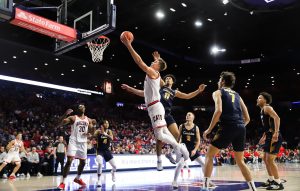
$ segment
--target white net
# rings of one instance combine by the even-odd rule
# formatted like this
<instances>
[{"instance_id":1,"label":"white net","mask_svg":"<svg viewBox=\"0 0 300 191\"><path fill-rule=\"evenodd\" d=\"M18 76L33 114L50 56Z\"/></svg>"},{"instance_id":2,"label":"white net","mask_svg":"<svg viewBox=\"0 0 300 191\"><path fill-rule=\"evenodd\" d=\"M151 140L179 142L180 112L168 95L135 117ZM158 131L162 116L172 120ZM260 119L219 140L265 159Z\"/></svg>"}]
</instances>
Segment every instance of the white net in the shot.
<instances>
[{"instance_id":1,"label":"white net","mask_svg":"<svg viewBox=\"0 0 300 191\"><path fill-rule=\"evenodd\" d=\"M110 43L110 39L104 36L101 36L95 39L90 42L87 43L88 46L91 53L93 62L101 62L103 59L103 53L106 48L109 44Z\"/></svg>"}]
</instances>

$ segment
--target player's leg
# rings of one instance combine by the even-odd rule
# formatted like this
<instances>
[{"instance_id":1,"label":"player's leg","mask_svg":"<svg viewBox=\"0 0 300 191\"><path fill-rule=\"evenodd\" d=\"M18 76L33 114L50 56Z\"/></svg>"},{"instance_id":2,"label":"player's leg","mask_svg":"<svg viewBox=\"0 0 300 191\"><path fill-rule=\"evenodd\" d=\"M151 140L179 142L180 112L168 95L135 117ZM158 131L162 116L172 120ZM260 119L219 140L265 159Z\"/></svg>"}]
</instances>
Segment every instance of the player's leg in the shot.
<instances>
[{"instance_id":1,"label":"player's leg","mask_svg":"<svg viewBox=\"0 0 300 191\"><path fill-rule=\"evenodd\" d=\"M97 187L101 187L101 177L103 165L103 159L102 154L101 156L99 152L96 157L96 160L98 164L97 169L97 175L98 179L97 183Z\"/></svg>"},{"instance_id":2,"label":"player's leg","mask_svg":"<svg viewBox=\"0 0 300 191\"><path fill-rule=\"evenodd\" d=\"M14 161L15 165L15 166L12 172L9 177L9 179L15 179L16 177L16 175L15 175L20 168L21 166L21 161L20 160L18 161Z\"/></svg>"},{"instance_id":3,"label":"player's leg","mask_svg":"<svg viewBox=\"0 0 300 191\"><path fill-rule=\"evenodd\" d=\"M270 167L269 162L267 158L267 153L265 152L263 156L263 160L265 164L269 178L268 179L265 183L262 184L262 187L267 187L271 185L273 183L274 179L274 175L273 175L271 170Z\"/></svg>"},{"instance_id":4,"label":"player's leg","mask_svg":"<svg viewBox=\"0 0 300 191\"><path fill-rule=\"evenodd\" d=\"M105 153L105 157L104 157L107 162L108 160L108 162L112 167L112 172L111 170L112 177L112 181L114 182L116 181L116 177L115 174L117 170L116 164L114 159L110 151L106 151Z\"/></svg>"},{"instance_id":5,"label":"player's leg","mask_svg":"<svg viewBox=\"0 0 300 191\"><path fill-rule=\"evenodd\" d=\"M161 155L162 153L162 145L163 145L162 141L157 139L156 142L156 146L157 162L157 170L159 171L163 170Z\"/></svg>"},{"instance_id":6,"label":"player's leg","mask_svg":"<svg viewBox=\"0 0 300 191\"><path fill-rule=\"evenodd\" d=\"M175 171L174 178L172 183L173 189L177 189L178 188L178 184L177 182L179 174L181 170L184 166L184 160L182 157L181 159L177 164Z\"/></svg>"},{"instance_id":7,"label":"player's leg","mask_svg":"<svg viewBox=\"0 0 300 191\"><path fill-rule=\"evenodd\" d=\"M209 186L210 178L212 173L213 167L213 161L214 157L219 151L220 150L216 147L212 145L210 145L207 152L205 157L204 174L204 181L203 186L204 188L208 188Z\"/></svg>"},{"instance_id":8,"label":"player's leg","mask_svg":"<svg viewBox=\"0 0 300 191\"><path fill-rule=\"evenodd\" d=\"M1 165L0 168L0 173L8 163L4 161Z\"/></svg>"},{"instance_id":9,"label":"player's leg","mask_svg":"<svg viewBox=\"0 0 300 191\"><path fill-rule=\"evenodd\" d=\"M77 150L75 155L76 156L74 157L79 159L79 163L77 171L77 176L75 177L74 182L75 182L82 186L86 186L86 182L85 184L81 178L80 178L83 171L84 167L86 163L87 153L87 143L85 142L77 142L76 146Z\"/></svg>"},{"instance_id":10,"label":"player's leg","mask_svg":"<svg viewBox=\"0 0 300 191\"><path fill-rule=\"evenodd\" d=\"M172 115L169 115L165 118L168 126L168 129L173 136L176 140L177 142L179 138L179 132L178 127ZM170 148L165 155L169 160L172 164L176 164L176 162L174 158L172 156L172 148Z\"/></svg>"}]
</instances>

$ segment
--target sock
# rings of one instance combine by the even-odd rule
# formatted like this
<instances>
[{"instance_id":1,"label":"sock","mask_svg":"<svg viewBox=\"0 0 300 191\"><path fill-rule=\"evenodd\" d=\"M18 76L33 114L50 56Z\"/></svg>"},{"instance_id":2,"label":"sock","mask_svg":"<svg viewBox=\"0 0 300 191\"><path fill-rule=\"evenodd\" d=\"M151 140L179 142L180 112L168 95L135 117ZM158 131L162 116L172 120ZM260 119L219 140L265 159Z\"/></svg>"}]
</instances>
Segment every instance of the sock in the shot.
<instances>
[{"instance_id":1,"label":"sock","mask_svg":"<svg viewBox=\"0 0 300 191\"><path fill-rule=\"evenodd\" d=\"M249 187L252 191L256 191L256 188L253 180L248 182L247 183Z\"/></svg>"},{"instance_id":2,"label":"sock","mask_svg":"<svg viewBox=\"0 0 300 191\"><path fill-rule=\"evenodd\" d=\"M158 155L157 158L158 161L162 161L161 156L162 155Z\"/></svg>"},{"instance_id":3,"label":"sock","mask_svg":"<svg viewBox=\"0 0 300 191\"><path fill-rule=\"evenodd\" d=\"M273 180L279 184L281 183L281 180L278 178L279 179L275 179Z\"/></svg>"},{"instance_id":4,"label":"sock","mask_svg":"<svg viewBox=\"0 0 300 191\"><path fill-rule=\"evenodd\" d=\"M209 187L210 177L204 177L204 180L203 187L208 188Z\"/></svg>"},{"instance_id":5,"label":"sock","mask_svg":"<svg viewBox=\"0 0 300 191\"><path fill-rule=\"evenodd\" d=\"M76 178L77 179L79 180L81 175L77 175Z\"/></svg>"},{"instance_id":6,"label":"sock","mask_svg":"<svg viewBox=\"0 0 300 191\"><path fill-rule=\"evenodd\" d=\"M274 180L274 176L269 176L269 181L273 181Z\"/></svg>"},{"instance_id":7,"label":"sock","mask_svg":"<svg viewBox=\"0 0 300 191\"><path fill-rule=\"evenodd\" d=\"M101 174L98 174L98 180L99 182L101 178Z\"/></svg>"}]
</instances>

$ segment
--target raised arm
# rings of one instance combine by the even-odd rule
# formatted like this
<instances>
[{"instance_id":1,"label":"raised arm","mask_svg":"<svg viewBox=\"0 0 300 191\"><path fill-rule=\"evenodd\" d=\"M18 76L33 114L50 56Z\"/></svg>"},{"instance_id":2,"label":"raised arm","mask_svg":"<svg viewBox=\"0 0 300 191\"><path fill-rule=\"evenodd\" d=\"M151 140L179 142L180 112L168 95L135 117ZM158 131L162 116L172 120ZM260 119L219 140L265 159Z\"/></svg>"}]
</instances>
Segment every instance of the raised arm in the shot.
<instances>
[{"instance_id":1,"label":"raised arm","mask_svg":"<svg viewBox=\"0 0 300 191\"><path fill-rule=\"evenodd\" d=\"M204 91L204 90L207 85L203 84L201 84L198 89L194 91L189 93L185 93L181 92L178 90L176 91L175 96L176 97L183 99L189 99L193 98L199 94Z\"/></svg>"},{"instance_id":2,"label":"raised arm","mask_svg":"<svg viewBox=\"0 0 300 191\"><path fill-rule=\"evenodd\" d=\"M222 91L218 90L213 93L213 99L215 103L215 110L210 124L208 129L204 132L203 137L206 140L208 140L207 137L208 134L212 131L216 124L219 120L220 117L222 113L222 105L221 92Z\"/></svg>"},{"instance_id":3,"label":"raised arm","mask_svg":"<svg viewBox=\"0 0 300 191\"><path fill-rule=\"evenodd\" d=\"M121 84L121 88L131 93L141 97L144 97L144 91L142 90L137 89L130 86L126 84Z\"/></svg>"},{"instance_id":4,"label":"raised arm","mask_svg":"<svg viewBox=\"0 0 300 191\"><path fill-rule=\"evenodd\" d=\"M243 115L243 117L245 125L247 125L250 121L250 117L248 111L248 110L241 97L240 99L240 103Z\"/></svg>"},{"instance_id":5,"label":"raised arm","mask_svg":"<svg viewBox=\"0 0 300 191\"><path fill-rule=\"evenodd\" d=\"M132 46L131 42L127 39L126 35L124 35L123 38L121 38L122 43L126 46L132 57L137 65L151 78L157 78L159 74L153 69L152 68L147 66L144 62L140 56L134 49Z\"/></svg>"},{"instance_id":6,"label":"raised arm","mask_svg":"<svg viewBox=\"0 0 300 191\"><path fill-rule=\"evenodd\" d=\"M70 124L71 122L71 124L75 122L75 116L72 116L66 117L74 111L72 109L68 109L59 119L59 126L64 125Z\"/></svg>"}]
</instances>

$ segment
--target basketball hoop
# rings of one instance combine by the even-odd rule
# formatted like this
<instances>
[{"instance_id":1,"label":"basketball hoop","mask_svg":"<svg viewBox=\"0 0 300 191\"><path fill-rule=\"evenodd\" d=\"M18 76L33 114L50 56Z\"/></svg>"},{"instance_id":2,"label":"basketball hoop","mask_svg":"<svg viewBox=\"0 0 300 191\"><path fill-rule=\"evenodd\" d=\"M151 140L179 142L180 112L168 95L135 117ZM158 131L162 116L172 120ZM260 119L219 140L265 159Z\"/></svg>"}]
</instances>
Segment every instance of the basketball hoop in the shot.
<instances>
[{"instance_id":1,"label":"basketball hoop","mask_svg":"<svg viewBox=\"0 0 300 191\"><path fill-rule=\"evenodd\" d=\"M103 36L99 36L99 37L95 39L90 42L87 43L88 46L91 53L93 62L101 62L103 59L103 53L106 48L109 44L110 43L110 39L107 37Z\"/></svg>"}]
</instances>

